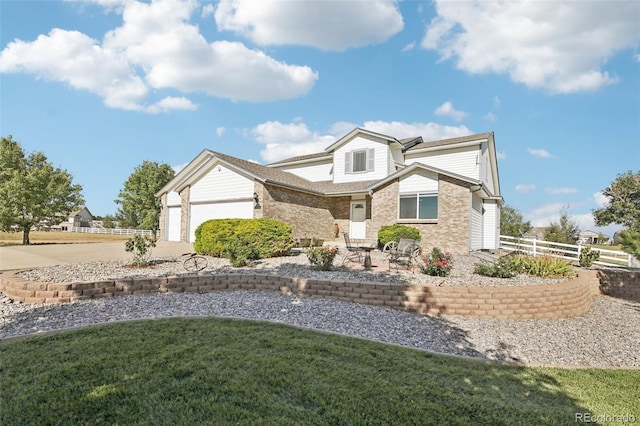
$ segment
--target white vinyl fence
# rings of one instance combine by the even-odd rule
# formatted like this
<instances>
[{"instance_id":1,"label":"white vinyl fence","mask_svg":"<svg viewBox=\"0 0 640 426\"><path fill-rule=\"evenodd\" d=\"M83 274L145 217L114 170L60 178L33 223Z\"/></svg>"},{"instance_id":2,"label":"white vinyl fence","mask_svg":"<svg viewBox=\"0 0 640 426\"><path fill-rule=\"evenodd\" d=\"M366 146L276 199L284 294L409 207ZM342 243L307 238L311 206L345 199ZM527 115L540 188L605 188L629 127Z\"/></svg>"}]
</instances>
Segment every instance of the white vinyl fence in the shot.
<instances>
[{"instance_id":1,"label":"white vinyl fence","mask_svg":"<svg viewBox=\"0 0 640 426\"><path fill-rule=\"evenodd\" d=\"M565 259L578 262L582 250L587 247L600 252L599 260L593 263L605 266L623 267L632 266L632 256L625 252L617 250L611 250L592 247L584 245L573 245L526 238L518 238L502 235L500 237L500 248L506 250L514 250L526 253L534 256L541 255L546 255Z\"/></svg>"},{"instance_id":2,"label":"white vinyl fence","mask_svg":"<svg viewBox=\"0 0 640 426\"><path fill-rule=\"evenodd\" d=\"M153 231L149 230L130 229L108 228L77 227L72 227L71 230L73 232L99 234L124 235L142 235L153 236Z\"/></svg>"}]
</instances>

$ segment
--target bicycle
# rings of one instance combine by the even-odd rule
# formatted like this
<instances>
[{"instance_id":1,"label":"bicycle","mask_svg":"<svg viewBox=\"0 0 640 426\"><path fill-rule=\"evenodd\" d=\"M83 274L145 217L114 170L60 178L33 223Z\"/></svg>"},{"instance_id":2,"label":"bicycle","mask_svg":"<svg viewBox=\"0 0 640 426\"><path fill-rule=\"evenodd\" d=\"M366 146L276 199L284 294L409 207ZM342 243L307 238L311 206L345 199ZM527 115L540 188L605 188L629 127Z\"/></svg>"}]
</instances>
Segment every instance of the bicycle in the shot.
<instances>
[{"instance_id":1,"label":"bicycle","mask_svg":"<svg viewBox=\"0 0 640 426\"><path fill-rule=\"evenodd\" d=\"M208 263L207 259L205 257L201 256L196 253L183 253L182 257L188 256L183 262L183 268L188 271L193 272L197 272L201 271L207 267Z\"/></svg>"}]
</instances>

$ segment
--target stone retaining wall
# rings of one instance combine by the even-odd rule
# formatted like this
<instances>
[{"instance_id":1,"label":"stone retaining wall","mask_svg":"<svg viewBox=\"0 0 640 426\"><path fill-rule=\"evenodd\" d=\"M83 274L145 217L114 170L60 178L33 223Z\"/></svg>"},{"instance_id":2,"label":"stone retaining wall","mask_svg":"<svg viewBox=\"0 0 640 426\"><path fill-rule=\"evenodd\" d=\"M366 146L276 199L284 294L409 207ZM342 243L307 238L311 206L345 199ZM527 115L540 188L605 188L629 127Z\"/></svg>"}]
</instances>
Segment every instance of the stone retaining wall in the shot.
<instances>
[{"instance_id":1,"label":"stone retaining wall","mask_svg":"<svg viewBox=\"0 0 640 426\"><path fill-rule=\"evenodd\" d=\"M604 294L609 295L613 297L640 302L640 271L616 270L607 269L598 271L598 276L600 283L600 291Z\"/></svg>"},{"instance_id":2,"label":"stone retaining wall","mask_svg":"<svg viewBox=\"0 0 640 426\"><path fill-rule=\"evenodd\" d=\"M26 303L63 303L73 301L134 294L163 293L201 293L230 290L258 290L321 297L337 300L416 311L423 314L468 316L505 319L546 318L550 319L576 316L586 313L591 306L594 284L597 289L597 277L595 271L586 271L574 280L558 284L525 286L506 286L486 287L406 285L399 284L324 280L256 274L198 275L173 276L156 278L122 279L95 282L47 283L25 280L15 276L19 271L0 273L0 290L11 298Z\"/></svg>"}]
</instances>

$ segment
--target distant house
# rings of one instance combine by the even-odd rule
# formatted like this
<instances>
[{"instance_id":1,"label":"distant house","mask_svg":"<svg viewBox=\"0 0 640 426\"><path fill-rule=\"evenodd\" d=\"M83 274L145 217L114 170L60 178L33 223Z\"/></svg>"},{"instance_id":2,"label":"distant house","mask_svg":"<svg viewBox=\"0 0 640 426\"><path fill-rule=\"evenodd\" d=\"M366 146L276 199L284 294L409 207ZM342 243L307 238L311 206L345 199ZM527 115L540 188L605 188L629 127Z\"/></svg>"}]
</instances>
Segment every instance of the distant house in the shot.
<instances>
[{"instance_id":1,"label":"distant house","mask_svg":"<svg viewBox=\"0 0 640 426\"><path fill-rule=\"evenodd\" d=\"M70 231L75 227L90 227L93 220L93 216L87 207L83 207L78 210L74 211L70 213L67 219L59 224L51 227L52 230Z\"/></svg>"},{"instance_id":2,"label":"distant house","mask_svg":"<svg viewBox=\"0 0 640 426\"><path fill-rule=\"evenodd\" d=\"M524 238L540 240L544 240L544 236L546 232L548 229L548 227L533 227L533 228L524 234L523 237Z\"/></svg>"},{"instance_id":3,"label":"distant house","mask_svg":"<svg viewBox=\"0 0 640 426\"><path fill-rule=\"evenodd\" d=\"M289 158L266 166L205 149L155 195L161 198L160 235L164 240L194 242L196 228L206 220L217 218L274 218L290 224L297 239L306 236L332 240L336 223L341 232L348 232L353 239L376 244L378 231L383 225L404 224L418 228L421 232L423 245L461 254L483 249L493 250L499 247L500 208L503 203L500 189L494 133L486 133L450 139L425 142L420 136L402 139L360 128L356 128L319 153Z\"/></svg>"},{"instance_id":4,"label":"distant house","mask_svg":"<svg viewBox=\"0 0 640 426\"><path fill-rule=\"evenodd\" d=\"M593 245L602 244L606 244L607 240L608 242L610 238L600 233L597 233L593 231L588 230L580 232L578 242L580 244L588 244Z\"/></svg>"}]
</instances>

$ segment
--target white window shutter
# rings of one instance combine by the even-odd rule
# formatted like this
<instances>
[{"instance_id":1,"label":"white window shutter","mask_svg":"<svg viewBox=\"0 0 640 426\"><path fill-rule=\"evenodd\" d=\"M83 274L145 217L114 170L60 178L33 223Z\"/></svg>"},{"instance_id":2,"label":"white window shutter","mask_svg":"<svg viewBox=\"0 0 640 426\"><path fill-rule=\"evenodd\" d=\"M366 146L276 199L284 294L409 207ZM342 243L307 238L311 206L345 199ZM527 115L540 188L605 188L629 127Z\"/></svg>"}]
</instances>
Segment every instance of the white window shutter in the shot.
<instances>
[{"instance_id":1,"label":"white window shutter","mask_svg":"<svg viewBox=\"0 0 640 426\"><path fill-rule=\"evenodd\" d=\"M371 148L372 149L368 149L367 158L367 171L374 171L374 157L375 149Z\"/></svg>"},{"instance_id":2,"label":"white window shutter","mask_svg":"<svg viewBox=\"0 0 640 426\"><path fill-rule=\"evenodd\" d=\"M351 152L346 152L345 155L345 174L350 174L352 173L351 160Z\"/></svg>"}]
</instances>

